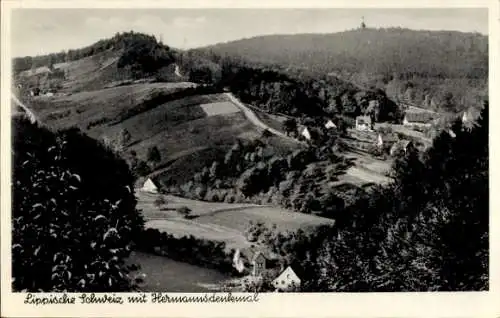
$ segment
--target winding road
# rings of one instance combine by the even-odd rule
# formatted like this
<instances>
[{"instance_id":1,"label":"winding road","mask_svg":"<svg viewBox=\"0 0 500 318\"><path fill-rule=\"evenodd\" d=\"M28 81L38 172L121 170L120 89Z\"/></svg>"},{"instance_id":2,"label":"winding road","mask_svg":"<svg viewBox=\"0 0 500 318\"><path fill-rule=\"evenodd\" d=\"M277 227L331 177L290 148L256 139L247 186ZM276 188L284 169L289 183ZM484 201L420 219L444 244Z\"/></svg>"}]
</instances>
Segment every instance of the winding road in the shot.
<instances>
[{"instance_id":1,"label":"winding road","mask_svg":"<svg viewBox=\"0 0 500 318\"><path fill-rule=\"evenodd\" d=\"M240 101L231 93L224 93L230 100L234 104L241 109L247 119L255 125L263 129L267 130L271 133L282 138L292 141L296 143L302 143L294 138L290 137L283 133L275 129L270 127L259 119L251 109L246 106Z\"/></svg>"}]
</instances>

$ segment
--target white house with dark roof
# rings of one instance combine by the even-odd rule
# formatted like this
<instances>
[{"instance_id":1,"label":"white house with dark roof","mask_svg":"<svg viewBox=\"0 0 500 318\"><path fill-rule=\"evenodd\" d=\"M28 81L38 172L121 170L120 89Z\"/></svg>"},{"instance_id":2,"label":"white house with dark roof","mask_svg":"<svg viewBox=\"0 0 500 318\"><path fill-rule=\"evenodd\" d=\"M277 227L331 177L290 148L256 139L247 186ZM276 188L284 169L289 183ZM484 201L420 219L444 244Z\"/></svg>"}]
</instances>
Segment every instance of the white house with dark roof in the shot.
<instances>
[{"instance_id":1,"label":"white house with dark roof","mask_svg":"<svg viewBox=\"0 0 500 318\"><path fill-rule=\"evenodd\" d=\"M296 287L300 287L301 281L297 274L296 274L290 266L288 266L281 274L272 281L272 284L276 290L286 291L291 289L292 288Z\"/></svg>"},{"instance_id":2,"label":"white house with dark roof","mask_svg":"<svg viewBox=\"0 0 500 318\"><path fill-rule=\"evenodd\" d=\"M336 129L337 127L333 122L332 120L328 120L326 124L325 123L325 128L330 129Z\"/></svg>"},{"instance_id":3,"label":"white house with dark roof","mask_svg":"<svg viewBox=\"0 0 500 318\"><path fill-rule=\"evenodd\" d=\"M363 131L368 131L372 130L373 126L373 124L372 120L370 116L357 116L355 122L355 126L356 130Z\"/></svg>"}]
</instances>

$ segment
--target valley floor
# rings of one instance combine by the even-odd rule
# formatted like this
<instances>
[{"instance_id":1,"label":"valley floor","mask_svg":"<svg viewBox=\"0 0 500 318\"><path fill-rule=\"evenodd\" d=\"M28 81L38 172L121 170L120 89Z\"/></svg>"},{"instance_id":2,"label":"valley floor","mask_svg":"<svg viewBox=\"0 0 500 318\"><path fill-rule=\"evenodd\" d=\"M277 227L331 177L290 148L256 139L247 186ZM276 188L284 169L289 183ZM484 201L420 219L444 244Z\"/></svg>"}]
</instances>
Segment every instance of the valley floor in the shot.
<instances>
[{"instance_id":1,"label":"valley floor","mask_svg":"<svg viewBox=\"0 0 500 318\"><path fill-rule=\"evenodd\" d=\"M203 292L216 291L220 290L222 283L230 279L230 276L224 274L216 270L202 267L182 262L175 261L166 257L141 252L133 251L127 261L131 264L135 264L140 266L139 270L133 273L132 276L136 275L143 278L143 283L139 284L139 289L144 292Z\"/></svg>"}]
</instances>

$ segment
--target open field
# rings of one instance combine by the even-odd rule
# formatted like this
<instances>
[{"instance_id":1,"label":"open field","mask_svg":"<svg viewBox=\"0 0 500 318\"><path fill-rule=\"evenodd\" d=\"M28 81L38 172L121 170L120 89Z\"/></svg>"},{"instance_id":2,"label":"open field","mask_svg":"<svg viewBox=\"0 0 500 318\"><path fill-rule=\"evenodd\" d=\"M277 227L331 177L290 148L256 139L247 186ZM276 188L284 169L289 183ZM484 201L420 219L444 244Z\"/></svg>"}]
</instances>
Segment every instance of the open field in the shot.
<instances>
[{"instance_id":1,"label":"open field","mask_svg":"<svg viewBox=\"0 0 500 318\"><path fill-rule=\"evenodd\" d=\"M276 224L278 231L294 231L303 228L325 224L333 224L334 220L319 217L312 215L295 212L291 212L280 208L262 206L264 207L252 207L236 210L227 210L219 211L204 215L196 219L196 222L207 224L215 224L225 226L243 232L247 227L250 221L257 222L262 222L269 226L270 225Z\"/></svg>"},{"instance_id":2,"label":"open field","mask_svg":"<svg viewBox=\"0 0 500 318\"><path fill-rule=\"evenodd\" d=\"M164 231L176 236L192 235L196 237L225 242L228 248L246 248L251 244L244 238L244 232L250 221L257 222L262 222L268 226L275 224L280 231L303 229L323 224L333 224L333 220L311 215L288 211L277 207L246 204L212 203L181 198L170 195L164 196L168 204L161 207L154 206L154 202L158 195L137 191L138 207L142 212L146 220L146 227L153 228ZM189 219L182 218L174 209L185 206L191 209L193 218Z\"/></svg>"},{"instance_id":3,"label":"open field","mask_svg":"<svg viewBox=\"0 0 500 318\"><path fill-rule=\"evenodd\" d=\"M43 122L56 128L78 127L94 138L115 141L125 129L129 135L128 140L122 144L124 157L128 159L131 151L135 151L139 160L149 162L147 154L152 147L156 147L160 153L160 161L154 165L155 174L163 184L170 182L182 184L186 178L216 160L220 160L237 139L253 140L262 136L263 129L250 120L230 99L226 94L211 94L188 96L145 108L142 107L158 92L177 92L195 84L178 82L179 83L142 83L47 98L36 97L29 101L30 106ZM278 155L294 151L300 144L278 135L272 135L266 139L266 143L274 149Z\"/></svg>"},{"instance_id":4,"label":"open field","mask_svg":"<svg viewBox=\"0 0 500 318\"><path fill-rule=\"evenodd\" d=\"M210 214L222 210L246 208L258 207L260 205L241 203L243 204L233 203L225 203L207 202L195 200L169 195L162 196L165 198L168 204L168 208L175 209L184 206L190 207L193 215L199 215ZM138 208L143 210L146 218L155 218L154 214L159 212L159 209L154 205L154 201L159 197L155 194L138 191L136 194L138 198Z\"/></svg>"},{"instance_id":5,"label":"open field","mask_svg":"<svg viewBox=\"0 0 500 318\"><path fill-rule=\"evenodd\" d=\"M226 114L230 114L241 111L231 102L223 101L225 102L217 102L205 104L201 104L200 106L206 114L208 116L221 115Z\"/></svg>"},{"instance_id":6,"label":"open field","mask_svg":"<svg viewBox=\"0 0 500 318\"><path fill-rule=\"evenodd\" d=\"M231 278L230 277L216 270L202 267L182 262L175 261L166 257L134 251L127 260L127 263L139 265L140 269L130 275L132 276L144 274L143 282L139 287L140 291L147 292L207 292L216 288L223 282Z\"/></svg>"},{"instance_id":7,"label":"open field","mask_svg":"<svg viewBox=\"0 0 500 318\"><path fill-rule=\"evenodd\" d=\"M126 72L117 68L117 62L122 52L119 50L110 50L77 60L63 63L58 63L54 64L54 72L52 72L46 67L41 67L35 70L35 75L30 71L20 72L21 81L29 86L38 86L46 88L53 87L58 87L56 91L65 93L87 91L101 89L105 84L127 78ZM61 75L54 76L58 71Z\"/></svg>"},{"instance_id":8,"label":"open field","mask_svg":"<svg viewBox=\"0 0 500 318\"><path fill-rule=\"evenodd\" d=\"M94 91L89 91L63 96L55 96L50 98L36 97L32 98L28 104L41 120L56 128L63 128L75 126L87 131L88 124L91 124L90 133L116 119L121 113L134 108L140 105L150 98L152 94L159 91L164 92L174 92L186 88L187 83L149 83L145 84L136 84L116 87ZM64 111L68 112L65 117L51 118L49 115Z\"/></svg>"},{"instance_id":9,"label":"open field","mask_svg":"<svg viewBox=\"0 0 500 318\"><path fill-rule=\"evenodd\" d=\"M191 235L195 237L213 241L220 241L225 242L228 250L232 248L245 248L251 245L247 242L242 232L231 228L212 223L201 223L196 220L187 220L180 217L175 218L170 217L163 219L150 220L145 223L146 228L151 228L171 234L177 237L189 236Z\"/></svg>"}]
</instances>

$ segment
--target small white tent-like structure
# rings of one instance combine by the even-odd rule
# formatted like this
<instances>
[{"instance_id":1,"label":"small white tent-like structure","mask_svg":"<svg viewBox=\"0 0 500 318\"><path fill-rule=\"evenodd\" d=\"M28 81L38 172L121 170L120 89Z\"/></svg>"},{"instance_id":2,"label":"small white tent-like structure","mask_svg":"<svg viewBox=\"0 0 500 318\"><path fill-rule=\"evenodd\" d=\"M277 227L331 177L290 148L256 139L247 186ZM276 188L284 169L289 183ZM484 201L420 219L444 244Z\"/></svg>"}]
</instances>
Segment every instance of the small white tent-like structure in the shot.
<instances>
[{"instance_id":1,"label":"small white tent-like structure","mask_svg":"<svg viewBox=\"0 0 500 318\"><path fill-rule=\"evenodd\" d=\"M309 130L308 131L307 127L305 127L302 132L301 135L308 140L311 140L311 136Z\"/></svg>"},{"instance_id":2,"label":"small white tent-like structure","mask_svg":"<svg viewBox=\"0 0 500 318\"><path fill-rule=\"evenodd\" d=\"M382 134L378 134L377 142L377 146L379 147L383 147L383 139L381 135Z\"/></svg>"},{"instance_id":3,"label":"small white tent-like structure","mask_svg":"<svg viewBox=\"0 0 500 318\"><path fill-rule=\"evenodd\" d=\"M464 112L462 118L462 123L464 123L464 124L468 122L469 121L469 117L467 112Z\"/></svg>"},{"instance_id":4,"label":"small white tent-like structure","mask_svg":"<svg viewBox=\"0 0 500 318\"><path fill-rule=\"evenodd\" d=\"M141 190L145 192L156 193L158 193L158 189L156 185L154 183L149 177L145 182Z\"/></svg>"},{"instance_id":5,"label":"small white tent-like structure","mask_svg":"<svg viewBox=\"0 0 500 318\"><path fill-rule=\"evenodd\" d=\"M337 128L337 127L333 122L332 120L327 120L329 121L325 124L325 128L329 129L333 128Z\"/></svg>"}]
</instances>

